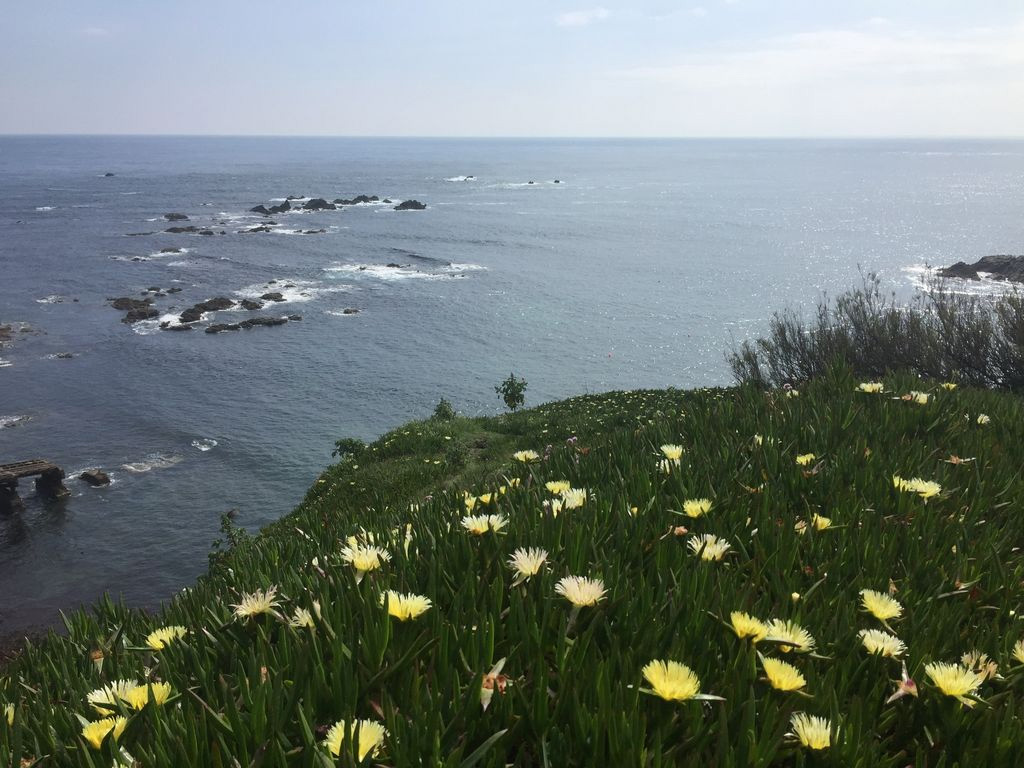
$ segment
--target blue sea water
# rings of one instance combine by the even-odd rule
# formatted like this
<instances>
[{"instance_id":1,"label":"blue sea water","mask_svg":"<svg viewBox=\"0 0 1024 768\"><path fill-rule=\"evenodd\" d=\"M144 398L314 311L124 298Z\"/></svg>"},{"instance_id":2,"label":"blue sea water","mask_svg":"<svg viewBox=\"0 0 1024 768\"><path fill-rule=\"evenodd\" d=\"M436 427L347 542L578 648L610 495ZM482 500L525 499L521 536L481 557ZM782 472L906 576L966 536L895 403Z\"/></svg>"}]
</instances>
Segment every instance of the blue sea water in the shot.
<instances>
[{"instance_id":1,"label":"blue sea water","mask_svg":"<svg viewBox=\"0 0 1024 768\"><path fill-rule=\"evenodd\" d=\"M101 466L115 482L97 490L69 478L72 497L60 505L44 504L24 481L25 512L0 518L0 633L55 623L58 613L109 591L136 605L154 606L201 574L222 513L237 507L241 524L256 528L291 510L329 461L333 441L346 435L368 439L411 418L425 417L442 395L469 415L499 410L493 386L512 370L529 380L528 403L607 389L729 384L725 354L732 342L761 332L774 309L811 306L823 290L834 294L859 282L859 270L876 271L899 294L914 291L926 266L1024 250L1024 143L1009 141L695 141L96 137L0 137L0 324L15 323L15 343L0 349L0 462L46 456L70 472ZM280 289L289 301L253 314L302 315L301 322L222 334L160 331L157 320L126 326L106 298L139 295L149 287L182 289L155 302L166 316L213 296L240 298ZM291 195L350 197L359 194L424 201L425 211L397 212L384 204L273 216L275 232L242 234L263 220L247 209ZM180 212L223 235L166 234L166 212ZM216 322L238 322L249 312L217 312Z\"/></svg>"}]
</instances>

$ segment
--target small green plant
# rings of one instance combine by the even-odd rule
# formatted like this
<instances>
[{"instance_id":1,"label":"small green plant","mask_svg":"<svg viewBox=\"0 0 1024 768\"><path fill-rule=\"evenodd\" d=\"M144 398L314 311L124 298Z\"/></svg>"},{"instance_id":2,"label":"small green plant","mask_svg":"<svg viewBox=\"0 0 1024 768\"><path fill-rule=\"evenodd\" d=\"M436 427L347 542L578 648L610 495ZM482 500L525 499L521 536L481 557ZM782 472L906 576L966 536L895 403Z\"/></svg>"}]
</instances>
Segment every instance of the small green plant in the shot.
<instances>
[{"instance_id":1,"label":"small green plant","mask_svg":"<svg viewBox=\"0 0 1024 768\"><path fill-rule=\"evenodd\" d=\"M432 417L433 420L442 421L453 421L456 417L456 412L450 401L442 397L439 401L434 410Z\"/></svg>"},{"instance_id":2,"label":"small green plant","mask_svg":"<svg viewBox=\"0 0 1024 768\"><path fill-rule=\"evenodd\" d=\"M496 394L501 395L506 406L513 412L525 403L525 393L527 386L526 380L521 378L516 377L514 373L510 372L509 377L499 385L495 387Z\"/></svg>"},{"instance_id":3,"label":"small green plant","mask_svg":"<svg viewBox=\"0 0 1024 768\"><path fill-rule=\"evenodd\" d=\"M335 445L331 455L342 461L354 460L365 451L367 446L362 440L355 438L343 438L336 441Z\"/></svg>"},{"instance_id":4,"label":"small green plant","mask_svg":"<svg viewBox=\"0 0 1024 768\"><path fill-rule=\"evenodd\" d=\"M450 443L446 450L444 459L446 467L450 470L459 470L465 467L469 456L469 450L464 442L456 440Z\"/></svg>"},{"instance_id":5,"label":"small green plant","mask_svg":"<svg viewBox=\"0 0 1024 768\"><path fill-rule=\"evenodd\" d=\"M218 539L213 542L208 557L211 573L223 567L232 550L249 540L250 536L245 528L234 523L233 517L236 512L232 511L221 514L220 525L220 532L224 535L224 539Z\"/></svg>"}]
</instances>

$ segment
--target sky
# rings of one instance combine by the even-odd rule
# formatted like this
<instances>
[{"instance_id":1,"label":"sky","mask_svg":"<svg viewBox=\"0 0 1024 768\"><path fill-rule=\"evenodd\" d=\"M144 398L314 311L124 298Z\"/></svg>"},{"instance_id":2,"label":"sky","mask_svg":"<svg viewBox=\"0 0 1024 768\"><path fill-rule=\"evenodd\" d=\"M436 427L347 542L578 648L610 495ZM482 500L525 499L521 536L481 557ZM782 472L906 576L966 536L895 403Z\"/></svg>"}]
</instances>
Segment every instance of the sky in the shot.
<instances>
[{"instance_id":1,"label":"sky","mask_svg":"<svg viewBox=\"0 0 1024 768\"><path fill-rule=\"evenodd\" d=\"M1024 136L1024 2L1020 0L583 0L579 2L458 0L41 0L4 4L0 36L0 133L198 134L220 135L759 137Z\"/></svg>"}]
</instances>

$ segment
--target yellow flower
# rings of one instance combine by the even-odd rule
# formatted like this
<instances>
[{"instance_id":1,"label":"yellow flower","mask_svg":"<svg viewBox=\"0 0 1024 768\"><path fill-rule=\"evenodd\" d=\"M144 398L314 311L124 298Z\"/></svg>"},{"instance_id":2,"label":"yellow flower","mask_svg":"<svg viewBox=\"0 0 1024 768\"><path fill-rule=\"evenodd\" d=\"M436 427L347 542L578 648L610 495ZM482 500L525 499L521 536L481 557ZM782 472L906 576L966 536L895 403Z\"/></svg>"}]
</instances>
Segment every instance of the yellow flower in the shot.
<instances>
[{"instance_id":1,"label":"yellow flower","mask_svg":"<svg viewBox=\"0 0 1024 768\"><path fill-rule=\"evenodd\" d=\"M470 512L474 509L477 502L477 497L471 495L467 493L464 497L464 503L466 510Z\"/></svg>"},{"instance_id":2,"label":"yellow flower","mask_svg":"<svg viewBox=\"0 0 1024 768\"><path fill-rule=\"evenodd\" d=\"M872 629L862 629L858 634L867 653L881 655L885 657L898 658L906 652L906 645L897 637L884 631Z\"/></svg>"},{"instance_id":3,"label":"yellow flower","mask_svg":"<svg viewBox=\"0 0 1024 768\"><path fill-rule=\"evenodd\" d=\"M586 489L569 488L561 493L564 509L576 509L583 506L587 499L587 493Z\"/></svg>"},{"instance_id":4,"label":"yellow flower","mask_svg":"<svg viewBox=\"0 0 1024 768\"><path fill-rule=\"evenodd\" d=\"M478 516L467 516L462 519L461 524L467 531L475 535L483 535L490 531L498 532L507 525L508 521L504 516L498 515L480 515Z\"/></svg>"},{"instance_id":5,"label":"yellow flower","mask_svg":"<svg viewBox=\"0 0 1024 768\"><path fill-rule=\"evenodd\" d=\"M87 694L86 699L98 713L105 715L116 709L118 700L123 699L126 693L139 685L137 681L128 679L118 679L103 687L94 690Z\"/></svg>"},{"instance_id":6,"label":"yellow flower","mask_svg":"<svg viewBox=\"0 0 1024 768\"><path fill-rule=\"evenodd\" d=\"M982 425L986 425L990 423L990 417L984 413L978 415L977 420L977 424Z\"/></svg>"},{"instance_id":7,"label":"yellow flower","mask_svg":"<svg viewBox=\"0 0 1024 768\"><path fill-rule=\"evenodd\" d=\"M304 608L297 608L293 617L289 622L289 625L295 628L306 628L313 629L315 625L310 611Z\"/></svg>"},{"instance_id":8,"label":"yellow flower","mask_svg":"<svg viewBox=\"0 0 1024 768\"><path fill-rule=\"evenodd\" d=\"M494 494L490 493L480 494L477 498L478 502L484 505L489 505L493 499Z\"/></svg>"},{"instance_id":9,"label":"yellow flower","mask_svg":"<svg viewBox=\"0 0 1024 768\"><path fill-rule=\"evenodd\" d=\"M903 608L898 601L886 594L871 589L862 589L860 593L863 607L876 618L884 622L902 616Z\"/></svg>"},{"instance_id":10,"label":"yellow flower","mask_svg":"<svg viewBox=\"0 0 1024 768\"><path fill-rule=\"evenodd\" d=\"M795 389L786 390L785 395L788 398L796 398L800 396L800 392Z\"/></svg>"},{"instance_id":11,"label":"yellow flower","mask_svg":"<svg viewBox=\"0 0 1024 768\"><path fill-rule=\"evenodd\" d=\"M263 614L277 615L276 609L279 605L276 598L277 587L273 586L266 590L257 590L252 593L243 593L240 602L232 606L236 617L242 619L248 619Z\"/></svg>"},{"instance_id":12,"label":"yellow flower","mask_svg":"<svg viewBox=\"0 0 1024 768\"><path fill-rule=\"evenodd\" d=\"M432 604L429 598L411 593L401 594L393 590L389 590L380 596L382 605L387 602L389 614L401 621L405 621L417 618L428 610Z\"/></svg>"},{"instance_id":13,"label":"yellow flower","mask_svg":"<svg viewBox=\"0 0 1024 768\"><path fill-rule=\"evenodd\" d=\"M703 534L703 535L691 537L688 542L688 547L694 555L699 555L703 561L719 561L727 554L731 547L729 543L724 539L719 538L713 534Z\"/></svg>"},{"instance_id":14,"label":"yellow flower","mask_svg":"<svg viewBox=\"0 0 1024 768\"><path fill-rule=\"evenodd\" d=\"M996 678L998 670L998 664L993 661L985 654L975 649L962 655L961 660L961 664L966 668L976 672L982 675L984 680Z\"/></svg>"},{"instance_id":15,"label":"yellow flower","mask_svg":"<svg viewBox=\"0 0 1024 768\"><path fill-rule=\"evenodd\" d=\"M334 757L340 757L345 740L354 738L357 758L361 763L367 756L376 757L387 735L387 731L381 723L370 720L358 720L350 724L341 719L329 729L324 744Z\"/></svg>"},{"instance_id":16,"label":"yellow flower","mask_svg":"<svg viewBox=\"0 0 1024 768\"><path fill-rule=\"evenodd\" d=\"M543 501L544 507L550 512L553 517L557 517L563 507L564 502L560 499L552 499Z\"/></svg>"},{"instance_id":17,"label":"yellow flower","mask_svg":"<svg viewBox=\"0 0 1024 768\"><path fill-rule=\"evenodd\" d=\"M147 636L147 643L151 649L158 651L162 650L172 642L185 636L188 632L183 626L168 626L154 631Z\"/></svg>"},{"instance_id":18,"label":"yellow flower","mask_svg":"<svg viewBox=\"0 0 1024 768\"><path fill-rule=\"evenodd\" d=\"M862 382L857 386L856 391L867 393L877 394L883 392L883 384L880 382Z\"/></svg>"},{"instance_id":19,"label":"yellow flower","mask_svg":"<svg viewBox=\"0 0 1024 768\"><path fill-rule=\"evenodd\" d=\"M555 495L560 495L571 488L571 483L568 481L548 481L545 486L549 492Z\"/></svg>"},{"instance_id":20,"label":"yellow flower","mask_svg":"<svg viewBox=\"0 0 1024 768\"><path fill-rule=\"evenodd\" d=\"M945 695L953 697L969 707L974 707L974 702L966 696L975 696L978 689L985 679L984 675L968 669L958 664L937 662L926 665L925 669L926 673L933 683Z\"/></svg>"},{"instance_id":21,"label":"yellow flower","mask_svg":"<svg viewBox=\"0 0 1024 768\"><path fill-rule=\"evenodd\" d=\"M706 498L690 499L683 502L683 512L689 517L694 518L698 518L708 513L712 506L712 500Z\"/></svg>"},{"instance_id":22,"label":"yellow flower","mask_svg":"<svg viewBox=\"0 0 1024 768\"><path fill-rule=\"evenodd\" d=\"M760 620L745 613L737 611L733 611L730 615L730 618L733 630L739 639L750 638L754 644L768 636L769 630L769 626Z\"/></svg>"},{"instance_id":23,"label":"yellow flower","mask_svg":"<svg viewBox=\"0 0 1024 768\"><path fill-rule=\"evenodd\" d=\"M516 584L520 583L539 572L548 555L546 550L538 548L525 549L519 547L508 560L509 567L516 572Z\"/></svg>"},{"instance_id":24,"label":"yellow flower","mask_svg":"<svg viewBox=\"0 0 1024 768\"><path fill-rule=\"evenodd\" d=\"M810 716L804 713L794 713L791 717L792 734L803 746L813 750L822 750L831 746L831 726L828 720L822 717Z\"/></svg>"},{"instance_id":25,"label":"yellow flower","mask_svg":"<svg viewBox=\"0 0 1024 768\"><path fill-rule=\"evenodd\" d=\"M814 513L812 517L812 523L815 529L819 531L827 529L831 527L832 521L830 518Z\"/></svg>"},{"instance_id":26,"label":"yellow flower","mask_svg":"<svg viewBox=\"0 0 1024 768\"><path fill-rule=\"evenodd\" d=\"M815 648L815 641L808 631L794 622L774 619L769 622L768 629L768 640L780 641L778 648L780 652L787 653L792 651L801 652L809 652Z\"/></svg>"},{"instance_id":27,"label":"yellow flower","mask_svg":"<svg viewBox=\"0 0 1024 768\"><path fill-rule=\"evenodd\" d=\"M764 439L761 434L755 434L753 438L754 443L759 446L763 445Z\"/></svg>"},{"instance_id":28,"label":"yellow flower","mask_svg":"<svg viewBox=\"0 0 1024 768\"><path fill-rule=\"evenodd\" d=\"M113 733L113 738L116 742L122 734L127 724L127 719L122 716L104 718L98 721L91 722L83 726L82 733L83 738L88 742L93 749L99 750L108 734Z\"/></svg>"},{"instance_id":29,"label":"yellow flower","mask_svg":"<svg viewBox=\"0 0 1024 768\"><path fill-rule=\"evenodd\" d=\"M569 576L561 579L555 586L555 591L576 606L594 606L605 597L606 591L603 581L599 579L591 579L579 576Z\"/></svg>"},{"instance_id":30,"label":"yellow flower","mask_svg":"<svg viewBox=\"0 0 1024 768\"><path fill-rule=\"evenodd\" d=\"M769 657L762 657L761 661L769 683L775 690L788 691L796 691L806 686L806 680L800 671L789 663Z\"/></svg>"},{"instance_id":31,"label":"yellow flower","mask_svg":"<svg viewBox=\"0 0 1024 768\"><path fill-rule=\"evenodd\" d=\"M163 705L170 696L172 692L171 687L167 682L138 685L126 691L121 698L134 709L141 710L146 706L149 701L150 692L152 692L153 701L158 706Z\"/></svg>"},{"instance_id":32,"label":"yellow flower","mask_svg":"<svg viewBox=\"0 0 1024 768\"><path fill-rule=\"evenodd\" d=\"M536 461L540 458L539 454L535 451L531 450L522 450L514 453L513 458L517 461L525 463Z\"/></svg>"},{"instance_id":33,"label":"yellow flower","mask_svg":"<svg viewBox=\"0 0 1024 768\"><path fill-rule=\"evenodd\" d=\"M801 466L806 466L810 464L814 461L816 457L814 453L809 453L805 454L799 455L796 458L796 463Z\"/></svg>"},{"instance_id":34,"label":"yellow flower","mask_svg":"<svg viewBox=\"0 0 1024 768\"><path fill-rule=\"evenodd\" d=\"M657 463L658 470L662 473L667 475L672 473L673 469L680 466L680 462L667 459L662 459Z\"/></svg>"},{"instance_id":35,"label":"yellow flower","mask_svg":"<svg viewBox=\"0 0 1024 768\"><path fill-rule=\"evenodd\" d=\"M926 405L929 401L930 395L926 393L917 391L911 391L909 395L905 395L904 398L920 405Z\"/></svg>"},{"instance_id":36,"label":"yellow flower","mask_svg":"<svg viewBox=\"0 0 1024 768\"><path fill-rule=\"evenodd\" d=\"M341 552L341 557L343 561L351 565L359 572L369 572L380 568L383 563L390 561L391 557L387 549L369 545L346 546Z\"/></svg>"},{"instance_id":37,"label":"yellow flower","mask_svg":"<svg viewBox=\"0 0 1024 768\"><path fill-rule=\"evenodd\" d=\"M683 701L692 699L699 694L700 681L696 674L684 664L674 661L666 661L654 660L646 664L642 671L643 676L652 687L654 694L668 701Z\"/></svg>"},{"instance_id":38,"label":"yellow flower","mask_svg":"<svg viewBox=\"0 0 1024 768\"><path fill-rule=\"evenodd\" d=\"M683 452L683 446L672 444L666 444L659 447L666 460L677 463L680 462Z\"/></svg>"},{"instance_id":39,"label":"yellow flower","mask_svg":"<svg viewBox=\"0 0 1024 768\"><path fill-rule=\"evenodd\" d=\"M959 386L955 383L951 382L946 382L941 385L945 390L950 391L954 390Z\"/></svg>"},{"instance_id":40,"label":"yellow flower","mask_svg":"<svg viewBox=\"0 0 1024 768\"><path fill-rule=\"evenodd\" d=\"M7 704L4 709L4 713L8 724L8 726L13 726L15 715L15 706L12 704Z\"/></svg>"},{"instance_id":41,"label":"yellow flower","mask_svg":"<svg viewBox=\"0 0 1024 768\"><path fill-rule=\"evenodd\" d=\"M1017 641L1013 647L1012 651L1012 655L1015 660L1024 665L1024 639Z\"/></svg>"},{"instance_id":42,"label":"yellow flower","mask_svg":"<svg viewBox=\"0 0 1024 768\"><path fill-rule=\"evenodd\" d=\"M893 475L893 485L898 490L917 494L926 501L931 498L941 493L941 485L933 481L925 481L920 478L905 479L897 475Z\"/></svg>"}]
</instances>

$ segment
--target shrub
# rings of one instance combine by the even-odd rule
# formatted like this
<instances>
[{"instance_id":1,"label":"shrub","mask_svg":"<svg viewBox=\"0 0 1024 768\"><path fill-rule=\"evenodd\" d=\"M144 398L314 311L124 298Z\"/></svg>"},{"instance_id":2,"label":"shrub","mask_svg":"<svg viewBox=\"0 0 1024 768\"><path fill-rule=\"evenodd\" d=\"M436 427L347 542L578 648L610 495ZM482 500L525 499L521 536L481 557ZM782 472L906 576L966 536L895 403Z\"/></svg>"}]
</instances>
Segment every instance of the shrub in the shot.
<instances>
[{"instance_id":1,"label":"shrub","mask_svg":"<svg viewBox=\"0 0 1024 768\"><path fill-rule=\"evenodd\" d=\"M343 438L336 441L335 447L332 451L332 457L336 457L342 461L355 460L366 448L366 444L362 440L355 438Z\"/></svg>"},{"instance_id":2,"label":"shrub","mask_svg":"<svg viewBox=\"0 0 1024 768\"><path fill-rule=\"evenodd\" d=\"M883 294L877 275L869 274L860 287L839 296L834 302L824 296L810 322L791 309L773 315L766 337L744 342L727 357L736 380L770 388L820 377L836 364L848 367L856 376L876 378L898 370L922 377L955 381L979 387L1014 389L1024 388L1024 295L1016 291L997 297L958 294L951 291L946 283L935 281L908 303L901 303L894 294Z\"/></svg>"},{"instance_id":3,"label":"shrub","mask_svg":"<svg viewBox=\"0 0 1024 768\"><path fill-rule=\"evenodd\" d=\"M450 421L455 419L457 414L451 403L446 399L442 397L436 406L433 413L432 418L439 421Z\"/></svg>"},{"instance_id":4,"label":"shrub","mask_svg":"<svg viewBox=\"0 0 1024 768\"><path fill-rule=\"evenodd\" d=\"M499 385L495 387L496 393L502 396L505 404L510 410L514 411L525 403L525 391L527 387L527 383L525 379L516 377L515 374L510 372L509 377Z\"/></svg>"}]
</instances>

